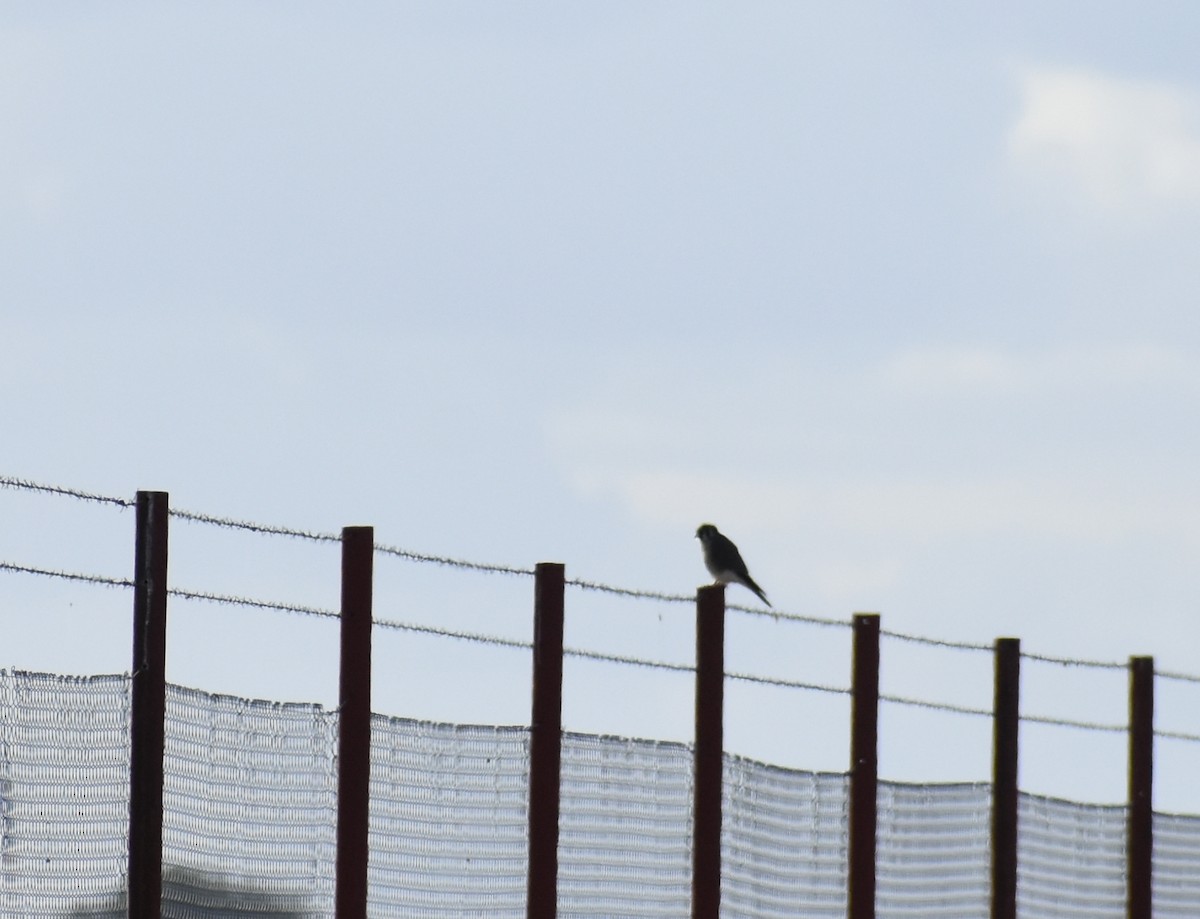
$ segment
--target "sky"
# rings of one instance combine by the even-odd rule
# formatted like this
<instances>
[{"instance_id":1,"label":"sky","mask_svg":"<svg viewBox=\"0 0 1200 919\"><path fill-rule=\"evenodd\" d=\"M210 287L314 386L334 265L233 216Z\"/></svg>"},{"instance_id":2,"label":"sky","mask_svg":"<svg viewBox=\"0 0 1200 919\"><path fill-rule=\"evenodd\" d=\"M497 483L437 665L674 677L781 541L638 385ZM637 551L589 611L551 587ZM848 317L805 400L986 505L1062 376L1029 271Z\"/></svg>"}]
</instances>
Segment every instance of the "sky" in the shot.
<instances>
[{"instance_id":1,"label":"sky","mask_svg":"<svg viewBox=\"0 0 1200 919\"><path fill-rule=\"evenodd\" d=\"M1153 654L1160 670L1200 673L1200 488L1196 481L1199 394L1200 72L1192 40L1200 14L1190 3L913 4L485 3L11 4L0 7L0 475L129 498L139 489L166 490L176 508L321 532L372 524L379 542L427 554L521 567L561 560L572 578L683 595L708 581L693 531L711 521L735 540L777 609L827 619L876 610L886 629L972 644L1015 635L1031 653L1108 661ZM188 686L265 698L336 703L336 622L199 602L172 601L168 678ZM377 630L374 707L389 714L486 724L528 722L529 657L512 649ZM74 673L125 672L130 657L129 592L0 571L6 667ZM171 528L171 582L178 587L336 609L338 546L216 529L176 519ZM132 572L133 512L56 496L0 488L0 562L124 578ZM376 617L529 640L532 581L379 557ZM845 696L729 684L725 735L730 751L794 768L841 772L849 761ZM693 688L687 676L572 659L566 666L564 720L570 730L689 740ZM881 715L881 775L904 781L986 780L990 722L885 703ZM1021 786L1038 793L1106 803L1124 799L1126 750L1122 734L1024 725ZM693 655L690 606L569 592L567 643L601 652L688 663ZM849 632L729 613L729 669L844 687L849 681ZM992 703L989 655L883 641L883 692L986 709ZM1114 725L1126 720L1125 674L1025 661L1024 711ZM1157 807L1200 814L1200 744L1159 739ZM1158 727L1198 734L1199 686L1159 680Z\"/></svg>"}]
</instances>

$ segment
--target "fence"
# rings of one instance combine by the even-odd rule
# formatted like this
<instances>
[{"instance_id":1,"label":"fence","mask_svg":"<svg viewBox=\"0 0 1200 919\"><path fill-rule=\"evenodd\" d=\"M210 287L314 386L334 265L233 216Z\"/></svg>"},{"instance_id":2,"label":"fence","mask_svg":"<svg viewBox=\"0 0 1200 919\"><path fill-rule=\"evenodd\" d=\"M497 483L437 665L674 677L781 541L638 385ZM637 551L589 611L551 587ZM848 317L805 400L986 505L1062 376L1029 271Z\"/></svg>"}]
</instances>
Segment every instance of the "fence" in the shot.
<instances>
[{"instance_id":1,"label":"fence","mask_svg":"<svg viewBox=\"0 0 1200 919\"><path fill-rule=\"evenodd\" d=\"M166 494L142 492L134 503L138 515L134 579L87 578L134 589L134 665L131 677L77 679L6 673L3 679L3 837L0 841L0 903L5 915L137 916L286 915L355 917L400 915L653 916L897 916L1192 916L1200 914L1200 819L1152 813L1154 667L1149 657L1130 661L1130 798L1127 807L1086 806L1019 793L1016 772L1019 721L1064 721L1020 715L1019 672L1023 655L1015 638L995 643L995 705L988 713L961 706L939 706L993 718L993 781L989 784L918 786L878 781L877 733L880 618L855 616L850 771L843 776L769 767L723 753L723 693L726 679L758 680L724 668L724 588L701 588L696 597L696 667L696 696L695 742L688 746L563 733L560 717L563 656L585 653L563 647L565 573L561 565L541 564L534 571L533 706L529 729L439 725L370 715L371 571L377 548L370 528L348 528L339 536L306 534L343 545L341 703L337 712L217 697L165 685L166 597L166 554L168 517L204 518L168 508ZM1 562L7 570L78 576Z\"/></svg>"}]
</instances>

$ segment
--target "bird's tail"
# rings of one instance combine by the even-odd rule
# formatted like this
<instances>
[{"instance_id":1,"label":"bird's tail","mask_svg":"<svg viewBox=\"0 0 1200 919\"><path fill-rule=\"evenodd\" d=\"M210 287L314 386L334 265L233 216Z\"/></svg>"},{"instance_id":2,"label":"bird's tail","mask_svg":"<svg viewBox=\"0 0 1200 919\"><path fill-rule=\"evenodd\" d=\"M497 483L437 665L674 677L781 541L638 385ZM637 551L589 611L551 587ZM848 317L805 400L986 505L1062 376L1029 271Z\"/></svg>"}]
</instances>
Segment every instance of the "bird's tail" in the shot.
<instances>
[{"instance_id":1,"label":"bird's tail","mask_svg":"<svg viewBox=\"0 0 1200 919\"><path fill-rule=\"evenodd\" d=\"M751 578L747 577L747 585L762 601L768 608L773 608L766 596L765 593Z\"/></svg>"}]
</instances>

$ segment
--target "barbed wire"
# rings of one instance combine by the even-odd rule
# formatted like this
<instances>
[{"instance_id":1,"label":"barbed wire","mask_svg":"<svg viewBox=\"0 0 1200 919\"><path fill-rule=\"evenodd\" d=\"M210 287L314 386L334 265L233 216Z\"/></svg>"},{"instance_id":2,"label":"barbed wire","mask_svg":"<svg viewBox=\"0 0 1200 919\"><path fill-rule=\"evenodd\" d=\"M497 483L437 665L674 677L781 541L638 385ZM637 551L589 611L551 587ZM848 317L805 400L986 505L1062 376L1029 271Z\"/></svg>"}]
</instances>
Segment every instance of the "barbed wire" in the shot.
<instances>
[{"instance_id":1,"label":"barbed wire","mask_svg":"<svg viewBox=\"0 0 1200 919\"><path fill-rule=\"evenodd\" d=\"M279 536L325 543L341 542L341 534L275 525L180 509L169 508L170 516L190 522L264 535ZM420 552L390 545L381 544L374 546L377 553L420 563L432 564L485 573L518 576L533 576L534 568L479 562L442 555ZM18 477L0 476L0 487L50 494L126 508L134 505L135 501L74 488L36 482ZM569 587L630 598L672 603L693 603L695 596L628 588L571 577L564 582ZM852 628L851 621L727 603L726 609L747 615L822 627ZM992 652L991 644L942 639L881 628L881 636L900 641L938 648L976 652ZM1126 670L1128 665L1123 662L1069 658L1023 651L1020 656L1027 660L1067 667L1078 667L1107 670ZM1200 675L1161 670L1156 675L1169 680L1200 684ZM28 569L29 573L47 573L41 569ZM100 579L97 583L112 583L112 579ZM8 566L8 570L20 570L20 566ZM91 576L72 576L84 580ZM244 604L254 606L257 601Z\"/></svg>"},{"instance_id":2,"label":"barbed wire","mask_svg":"<svg viewBox=\"0 0 1200 919\"><path fill-rule=\"evenodd\" d=\"M336 620L341 615L333 609L180 588L168 588L168 594L181 599L270 610ZM377 619L374 623L377 627L520 650L532 650L532 642L499 636L387 619ZM564 656L679 673L695 673L694 665L648 659L564 646ZM63 571L0 561L0 570L42 576L110 587L133 588L133 580L98 575ZM727 679L748 683L846 696L854 695L851 688L738 672L726 672ZM992 718L993 712L988 709L926 700L890 694L879 694L880 701L904 706L955 714ZM1110 733L1125 733L1129 725L1096 722L1022 713L1019 717L1022 722ZM1155 729L1154 736L1200 744L1200 734Z\"/></svg>"},{"instance_id":3,"label":"barbed wire","mask_svg":"<svg viewBox=\"0 0 1200 919\"><path fill-rule=\"evenodd\" d=\"M387 545L375 545L375 552L417 562L434 564L479 572L521 576L533 576L535 572L533 568L527 568L490 563L482 563L445 556L423 553Z\"/></svg>"},{"instance_id":4,"label":"barbed wire","mask_svg":"<svg viewBox=\"0 0 1200 919\"><path fill-rule=\"evenodd\" d=\"M992 717L993 712L989 710L946 703L934 702L907 697L881 693L879 697L879 701L906 706L963 715Z\"/></svg>"},{"instance_id":5,"label":"barbed wire","mask_svg":"<svg viewBox=\"0 0 1200 919\"><path fill-rule=\"evenodd\" d=\"M849 687L839 687L780 678L762 676L737 672L728 672L724 675L729 679L756 684L818 692L822 693L849 696L853 694Z\"/></svg>"},{"instance_id":6,"label":"barbed wire","mask_svg":"<svg viewBox=\"0 0 1200 919\"><path fill-rule=\"evenodd\" d=\"M1126 733L1129 729L1129 724L1104 723L1076 720L1050 716L1028 715L1019 715L1021 721L1057 727L1065 727L1109 733ZM1159 733L1156 729L1155 734Z\"/></svg>"},{"instance_id":7,"label":"barbed wire","mask_svg":"<svg viewBox=\"0 0 1200 919\"><path fill-rule=\"evenodd\" d=\"M602 662L634 666L671 672L694 673L696 668L692 665L660 661L574 648L564 647L563 652L564 656L579 658Z\"/></svg>"},{"instance_id":8,"label":"barbed wire","mask_svg":"<svg viewBox=\"0 0 1200 919\"><path fill-rule=\"evenodd\" d=\"M1081 667L1095 669L1128 671L1128 662L1065 658L1051 655L1021 651L1021 659L1065 667Z\"/></svg>"},{"instance_id":9,"label":"barbed wire","mask_svg":"<svg viewBox=\"0 0 1200 919\"><path fill-rule=\"evenodd\" d=\"M97 494L77 489L60 486L43 484L15 477L5 476L0 476L0 487L12 489L48 493L70 497L85 501L110 504L123 507L130 507L136 504L133 500Z\"/></svg>"},{"instance_id":10,"label":"barbed wire","mask_svg":"<svg viewBox=\"0 0 1200 919\"><path fill-rule=\"evenodd\" d=\"M970 716L982 716L992 719L994 712L988 709L922 700L909 697L881 694L880 701L914 707ZM1025 722L1104 732L1126 732L1129 725L1094 722L1050 716L1023 713L1018 715L1019 719Z\"/></svg>"},{"instance_id":11,"label":"barbed wire","mask_svg":"<svg viewBox=\"0 0 1200 919\"><path fill-rule=\"evenodd\" d=\"M1200 743L1200 734L1155 729L1154 734L1155 738L1161 738L1189 742Z\"/></svg>"},{"instance_id":12,"label":"barbed wire","mask_svg":"<svg viewBox=\"0 0 1200 919\"><path fill-rule=\"evenodd\" d=\"M276 525L265 524L174 508L168 510L169 516L192 522L215 526L222 528L240 530L263 535L283 536L311 541L336 543L342 540L341 534L319 532Z\"/></svg>"},{"instance_id":13,"label":"barbed wire","mask_svg":"<svg viewBox=\"0 0 1200 919\"><path fill-rule=\"evenodd\" d=\"M880 628L881 636L905 642L950 649L959 650L992 652L994 649L992 645L987 644L966 642L931 638L924 636L885 629Z\"/></svg>"},{"instance_id":14,"label":"barbed wire","mask_svg":"<svg viewBox=\"0 0 1200 919\"><path fill-rule=\"evenodd\" d=\"M323 618L340 619L340 613L334 610L323 608L277 601L271 601L178 588L168 588L168 595L190 600L208 602L224 605L234 605Z\"/></svg>"},{"instance_id":15,"label":"barbed wire","mask_svg":"<svg viewBox=\"0 0 1200 919\"><path fill-rule=\"evenodd\" d=\"M186 521L266 535L280 536L318 542L339 543L342 539L341 533L325 532L265 524L180 509L169 509L170 515ZM490 573L530 576L534 574L534 569L478 562L446 556L419 552L385 544L378 544L373 547L376 553L398 557L406 560Z\"/></svg>"},{"instance_id":16,"label":"barbed wire","mask_svg":"<svg viewBox=\"0 0 1200 919\"><path fill-rule=\"evenodd\" d=\"M1200 676L1180 672L1155 670L1155 676L1167 680L1177 681L1191 683L1200 683Z\"/></svg>"},{"instance_id":17,"label":"barbed wire","mask_svg":"<svg viewBox=\"0 0 1200 919\"><path fill-rule=\"evenodd\" d=\"M95 584L103 586L129 588L133 587L133 581L128 579L121 579L98 575L76 573L0 561L0 570L55 578Z\"/></svg>"}]
</instances>

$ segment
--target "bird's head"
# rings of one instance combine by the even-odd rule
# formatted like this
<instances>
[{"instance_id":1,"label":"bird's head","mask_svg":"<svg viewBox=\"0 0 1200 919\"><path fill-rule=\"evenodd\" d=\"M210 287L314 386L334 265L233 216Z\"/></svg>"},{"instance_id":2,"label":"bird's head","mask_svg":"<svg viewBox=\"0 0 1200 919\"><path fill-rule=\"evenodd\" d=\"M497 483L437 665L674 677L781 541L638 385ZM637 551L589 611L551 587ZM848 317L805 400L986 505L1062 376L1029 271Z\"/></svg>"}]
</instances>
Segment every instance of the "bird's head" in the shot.
<instances>
[{"instance_id":1,"label":"bird's head","mask_svg":"<svg viewBox=\"0 0 1200 919\"><path fill-rule=\"evenodd\" d=\"M695 536L703 542L707 542L707 540L718 533L717 528L711 524L706 523L699 526L696 532Z\"/></svg>"}]
</instances>

